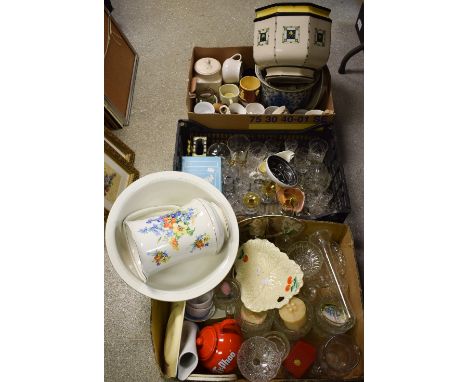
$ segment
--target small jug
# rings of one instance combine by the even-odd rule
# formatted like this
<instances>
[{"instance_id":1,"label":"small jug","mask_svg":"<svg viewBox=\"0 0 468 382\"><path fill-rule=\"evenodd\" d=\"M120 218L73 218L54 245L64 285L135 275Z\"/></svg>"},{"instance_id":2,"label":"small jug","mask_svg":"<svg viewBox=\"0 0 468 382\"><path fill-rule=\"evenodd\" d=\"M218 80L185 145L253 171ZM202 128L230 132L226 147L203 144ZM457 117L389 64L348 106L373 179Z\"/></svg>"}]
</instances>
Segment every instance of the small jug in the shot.
<instances>
[{"instance_id":1,"label":"small jug","mask_svg":"<svg viewBox=\"0 0 468 382\"><path fill-rule=\"evenodd\" d=\"M242 54L238 53L232 56L224 61L222 67L222 76L224 83L229 84L239 83L241 77L242 71Z\"/></svg>"}]
</instances>

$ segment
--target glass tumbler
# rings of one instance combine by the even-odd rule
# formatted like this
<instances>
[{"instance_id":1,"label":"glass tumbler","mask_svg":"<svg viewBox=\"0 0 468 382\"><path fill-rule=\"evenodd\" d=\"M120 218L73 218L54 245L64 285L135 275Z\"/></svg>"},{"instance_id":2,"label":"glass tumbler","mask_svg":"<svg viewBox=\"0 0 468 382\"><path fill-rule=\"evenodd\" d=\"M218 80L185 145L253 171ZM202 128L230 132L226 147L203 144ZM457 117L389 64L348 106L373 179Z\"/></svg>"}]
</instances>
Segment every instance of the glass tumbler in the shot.
<instances>
[{"instance_id":1,"label":"glass tumbler","mask_svg":"<svg viewBox=\"0 0 468 382\"><path fill-rule=\"evenodd\" d=\"M319 348L318 357L313 368L314 375L333 377L342 377L348 374L359 364L361 356L361 352L359 347L351 336L343 334L339 334L330 338Z\"/></svg>"},{"instance_id":2,"label":"glass tumbler","mask_svg":"<svg viewBox=\"0 0 468 382\"><path fill-rule=\"evenodd\" d=\"M309 152L308 150L309 159L314 163L322 163L328 150L328 142L320 138L317 139L314 139L310 141L309 142Z\"/></svg>"},{"instance_id":3,"label":"glass tumbler","mask_svg":"<svg viewBox=\"0 0 468 382\"><path fill-rule=\"evenodd\" d=\"M249 148L249 155L250 155L256 158L259 162L265 159L267 152L267 148L266 146L263 142L257 141L253 142L252 142Z\"/></svg>"},{"instance_id":4,"label":"glass tumbler","mask_svg":"<svg viewBox=\"0 0 468 382\"><path fill-rule=\"evenodd\" d=\"M268 155L273 155L283 151L283 144L281 141L274 139L267 139L265 142L265 147L266 145Z\"/></svg>"},{"instance_id":5,"label":"glass tumbler","mask_svg":"<svg viewBox=\"0 0 468 382\"><path fill-rule=\"evenodd\" d=\"M227 146L230 150L231 164L234 165L241 165L241 166L245 165L247 161L247 157L250 145L250 139L245 135L234 135L229 138L227 142Z\"/></svg>"},{"instance_id":6,"label":"glass tumbler","mask_svg":"<svg viewBox=\"0 0 468 382\"><path fill-rule=\"evenodd\" d=\"M297 149L299 144L297 140L292 138L289 138L284 141L285 150L289 150L295 152Z\"/></svg>"}]
</instances>

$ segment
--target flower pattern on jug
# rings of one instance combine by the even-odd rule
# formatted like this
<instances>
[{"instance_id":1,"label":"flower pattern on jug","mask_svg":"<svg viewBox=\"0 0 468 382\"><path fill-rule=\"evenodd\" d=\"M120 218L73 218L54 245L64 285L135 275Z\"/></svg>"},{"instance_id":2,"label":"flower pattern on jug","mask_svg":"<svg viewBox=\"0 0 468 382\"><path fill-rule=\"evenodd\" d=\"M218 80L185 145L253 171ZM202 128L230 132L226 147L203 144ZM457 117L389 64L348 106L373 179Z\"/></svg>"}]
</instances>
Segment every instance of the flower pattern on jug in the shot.
<instances>
[{"instance_id":1,"label":"flower pattern on jug","mask_svg":"<svg viewBox=\"0 0 468 382\"><path fill-rule=\"evenodd\" d=\"M179 248L179 240L183 235L193 236L195 229L193 228L195 217L197 214L196 210L192 208L188 208L187 210L180 210L150 219L146 220L147 227L146 227L138 231L144 234L153 233L159 236L158 243L163 239L169 242L169 243L173 249L178 250Z\"/></svg>"},{"instance_id":2,"label":"flower pattern on jug","mask_svg":"<svg viewBox=\"0 0 468 382\"><path fill-rule=\"evenodd\" d=\"M191 252L192 252L196 249L198 249L200 250L204 248L209 246L209 240L210 238L208 234L204 233L205 234L198 235L195 240L193 244L192 243L192 248Z\"/></svg>"},{"instance_id":3,"label":"flower pattern on jug","mask_svg":"<svg viewBox=\"0 0 468 382\"><path fill-rule=\"evenodd\" d=\"M167 251L157 251L156 254L148 253L148 255L154 256L153 258L153 262L156 263L157 266L159 266L168 262L171 256L168 255Z\"/></svg>"}]
</instances>

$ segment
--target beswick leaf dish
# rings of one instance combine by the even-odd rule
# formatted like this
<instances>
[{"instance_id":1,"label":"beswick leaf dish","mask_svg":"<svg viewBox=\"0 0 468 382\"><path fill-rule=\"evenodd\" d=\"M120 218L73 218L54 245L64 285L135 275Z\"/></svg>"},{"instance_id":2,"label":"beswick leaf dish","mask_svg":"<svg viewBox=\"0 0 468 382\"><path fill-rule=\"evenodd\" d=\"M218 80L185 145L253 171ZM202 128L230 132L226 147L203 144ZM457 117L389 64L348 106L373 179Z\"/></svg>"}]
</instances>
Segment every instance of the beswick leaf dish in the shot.
<instances>
[{"instance_id":1,"label":"beswick leaf dish","mask_svg":"<svg viewBox=\"0 0 468 382\"><path fill-rule=\"evenodd\" d=\"M303 284L303 273L299 266L277 247L272 243L264 239L254 239L248 241L240 247L235 265L236 278L241 285L241 300L247 308L255 312L263 311L276 308L280 308L288 303L291 298L298 293Z\"/></svg>"}]
</instances>

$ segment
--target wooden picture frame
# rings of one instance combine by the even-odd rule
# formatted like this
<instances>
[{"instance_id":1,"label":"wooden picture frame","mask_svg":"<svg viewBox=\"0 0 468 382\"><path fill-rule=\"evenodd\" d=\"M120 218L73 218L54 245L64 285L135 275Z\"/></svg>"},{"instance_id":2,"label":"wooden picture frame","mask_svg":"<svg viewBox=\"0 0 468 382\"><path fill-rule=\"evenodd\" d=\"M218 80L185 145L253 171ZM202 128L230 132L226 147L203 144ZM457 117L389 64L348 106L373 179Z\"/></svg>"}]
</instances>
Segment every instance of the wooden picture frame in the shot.
<instances>
[{"instance_id":1,"label":"wooden picture frame","mask_svg":"<svg viewBox=\"0 0 468 382\"><path fill-rule=\"evenodd\" d=\"M111 145L104 141L104 219L107 220L107 216L113 204L121 192L130 184L135 180L139 178L139 171L136 169L117 152Z\"/></svg>"},{"instance_id":2,"label":"wooden picture frame","mask_svg":"<svg viewBox=\"0 0 468 382\"><path fill-rule=\"evenodd\" d=\"M107 143L116 151L128 162L133 165L135 158L135 152L132 150L122 141L113 133L112 133L110 129L104 126L104 141Z\"/></svg>"},{"instance_id":3,"label":"wooden picture frame","mask_svg":"<svg viewBox=\"0 0 468 382\"><path fill-rule=\"evenodd\" d=\"M139 58L137 53L124 34L108 10L104 7L104 96L105 116L109 121L108 126L113 129L121 128L129 124L130 113L132 104L134 89Z\"/></svg>"}]
</instances>

